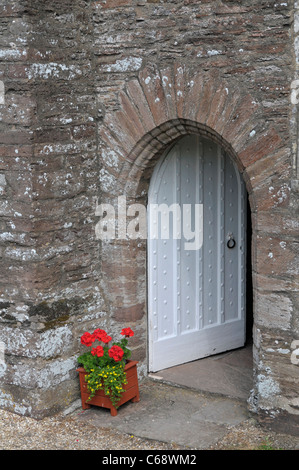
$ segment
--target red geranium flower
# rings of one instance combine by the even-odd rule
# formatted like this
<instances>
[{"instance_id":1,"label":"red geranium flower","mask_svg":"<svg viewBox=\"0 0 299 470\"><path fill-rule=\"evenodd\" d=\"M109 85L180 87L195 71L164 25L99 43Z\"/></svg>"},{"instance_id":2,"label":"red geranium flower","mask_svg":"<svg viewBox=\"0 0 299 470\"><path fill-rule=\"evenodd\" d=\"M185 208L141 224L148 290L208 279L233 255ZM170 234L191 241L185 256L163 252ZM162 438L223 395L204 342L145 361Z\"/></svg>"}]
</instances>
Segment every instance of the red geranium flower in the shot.
<instances>
[{"instance_id":1,"label":"red geranium flower","mask_svg":"<svg viewBox=\"0 0 299 470\"><path fill-rule=\"evenodd\" d=\"M109 356L110 357L114 359L116 361L121 361L124 354L124 352L122 348L116 345L115 345L111 347L108 352Z\"/></svg>"},{"instance_id":2,"label":"red geranium flower","mask_svg":"<svg viewBox=\"0 0 299 470\"><path fill-rule=\"evenodd\" d=\"M127 336L125 337L130 337L134 336L134 332L132 331L130 327L128 328L123 328L121 332L121 334Z\"/></svg>"},{"instance_id":3,"label":"red geranium flower","mask_svg":"<svg viewBox=\"0 0 299 470\"><path fill-rule=\"evenodd\" d=\"M102 357L104 354L104 350L102 346L97 346L96 348L92 348L91 353L93 356Z\"/></svg>"},{"instance_id":4,"label":"red geranium flower","mask_svg":"<svg viewBox=\"0 0 299 470\"><path fill-rule=\"evenodd\" d=\"M105 330L100 329L96 329L93 334L96 340L97 338L101 342L103 337L107 337L107 334Z\"/></svg>"},{"instance_id":5,"label":"red geranium flower","mask_svg":"<svg viewBox=\"0 0 299 470\"><path fill-rule=\"evenodd\" d=\"M89 332L85 332L81 337L81 344L85 345L86 346L91 346L94 340L94 337Z\"/></svg>"},{"instance_id":6,"label":"red geranium flower","mask_svg":"<svg viewBox=\"0 0 299 470\"><path fill-rule=\"evenodd\" d=\"M108 344L112 339L111 337L106 334L107 335L103 335L101 338L101 341L105 343L106 344Z\"/></svg>"}]
</instances>

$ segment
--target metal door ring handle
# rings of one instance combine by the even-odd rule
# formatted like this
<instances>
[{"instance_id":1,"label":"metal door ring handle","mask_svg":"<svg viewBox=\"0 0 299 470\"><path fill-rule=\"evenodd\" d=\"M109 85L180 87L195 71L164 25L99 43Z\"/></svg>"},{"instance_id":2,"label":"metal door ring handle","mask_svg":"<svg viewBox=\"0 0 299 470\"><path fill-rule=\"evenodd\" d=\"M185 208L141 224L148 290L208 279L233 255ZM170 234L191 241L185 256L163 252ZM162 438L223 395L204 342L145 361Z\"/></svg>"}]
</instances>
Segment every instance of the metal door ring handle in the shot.
<instances>
[{"instance_id":1,"label":"metal door ring handle","mask_svg":"<svg viewBox=\"0 0 299 470\"><path fill-rule=\"evenodd\" d=\"M227 243L227 247L230 249L234 248L236 244L235 240L232 238L230 238Z\"/></svg>"}]
</instances>

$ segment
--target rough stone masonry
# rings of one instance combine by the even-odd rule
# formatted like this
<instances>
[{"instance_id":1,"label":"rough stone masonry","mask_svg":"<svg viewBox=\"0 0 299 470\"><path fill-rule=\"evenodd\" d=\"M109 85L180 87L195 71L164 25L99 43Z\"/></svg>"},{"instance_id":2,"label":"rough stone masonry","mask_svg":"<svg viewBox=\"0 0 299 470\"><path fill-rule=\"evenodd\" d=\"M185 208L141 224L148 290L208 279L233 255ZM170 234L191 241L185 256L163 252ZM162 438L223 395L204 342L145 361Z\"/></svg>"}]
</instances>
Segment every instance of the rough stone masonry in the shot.
<instances>
[{"instance_id":1,"label":"rough stone masonry","mask_svg":"<svg viewBox=\"0 0 299 470\"><path fill-rule=\"evenodd\" d=\"M118 195L126 195L128 201L146 204L149 182L155 163L164 150L181 136L192 133L207 137L222 146L236 163L244 179L249 196L252 230L253 337L254 347L254 388L249 400L250 408L262 421L289 432L298 432L299 414L299 382L298 247L298 122L297 85L299 61L299 3L289 0L0 0L0 127L0 241L1 263L0 292L0 340L3 347L3 356L0 365L0 407L39 419L65 408L79 397L76 363L82 332L101 326L116 335L126 322L136 331L133 341L134 357L139 360L141 377L147 373L147 321L146 240L96 240L96 201L114 203Z\"/></svg>"}]
</instances>

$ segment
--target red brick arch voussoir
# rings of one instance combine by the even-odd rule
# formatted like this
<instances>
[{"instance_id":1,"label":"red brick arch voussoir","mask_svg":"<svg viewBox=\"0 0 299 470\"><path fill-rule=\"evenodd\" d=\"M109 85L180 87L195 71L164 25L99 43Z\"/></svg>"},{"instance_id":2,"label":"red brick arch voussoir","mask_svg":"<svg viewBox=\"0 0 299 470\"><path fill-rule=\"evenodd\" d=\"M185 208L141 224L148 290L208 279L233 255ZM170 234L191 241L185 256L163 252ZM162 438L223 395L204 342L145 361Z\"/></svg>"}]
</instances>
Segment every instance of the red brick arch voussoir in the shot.
<instances>
[{"instance_id":1,"label":"red brick arch voussoir","mask_svg":"<svg viewBox=\"0 0 299 470\"><path fill-rule=\"evenodd\" d=\"M277 173L287 157L282 151L284 144L275 127L263 119L263 110L261 104L256 101L252 95L239 84L229 82L221 76L218 71L192 71L187 67L176 64L159 69L150 65L141 70L137 78L129 80L119 95L120 110L106 114L100 134L106 148L110 149L119 157L119 174L115 176L118 188L133 197L137 194L139 182L143 172L149 165L154 155L158 155L173 142L185 134L194 133L208 137L221 145L233 158L244 178L249 194L253 195L256 183L252 175L259 171L259 166L263 169L263 162L271 158L271 165L278 165ZM252 196L252 206L258 205Z\"/></svg>"}]
</instances>

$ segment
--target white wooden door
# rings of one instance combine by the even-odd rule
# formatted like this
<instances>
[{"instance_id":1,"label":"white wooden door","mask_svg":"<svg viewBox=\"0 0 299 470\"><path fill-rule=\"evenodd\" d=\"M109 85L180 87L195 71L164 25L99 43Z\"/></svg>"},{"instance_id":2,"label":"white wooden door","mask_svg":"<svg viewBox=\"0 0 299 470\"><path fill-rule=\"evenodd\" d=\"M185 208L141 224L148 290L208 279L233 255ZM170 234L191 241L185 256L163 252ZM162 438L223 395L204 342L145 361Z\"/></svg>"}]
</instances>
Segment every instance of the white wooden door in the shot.
<instances>
[{"instance_id":1,"label":"white wooden door","mask_svg":"<svg viewBox=\"0 0 299 470\"><path fill-rule=\"evenodd\" d=\"M232 160L214 143L196 136L191 135L181 138L157 164L150 185L148 207L148 296L149 370L155 371L243 346L245 342L245 315L246 203L246 193L243 181Z\"/></svg>"}]
</instances>

